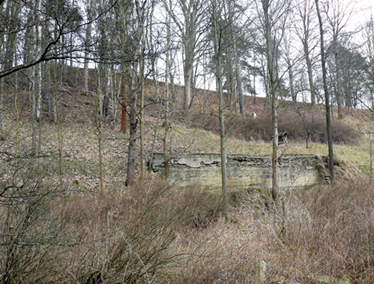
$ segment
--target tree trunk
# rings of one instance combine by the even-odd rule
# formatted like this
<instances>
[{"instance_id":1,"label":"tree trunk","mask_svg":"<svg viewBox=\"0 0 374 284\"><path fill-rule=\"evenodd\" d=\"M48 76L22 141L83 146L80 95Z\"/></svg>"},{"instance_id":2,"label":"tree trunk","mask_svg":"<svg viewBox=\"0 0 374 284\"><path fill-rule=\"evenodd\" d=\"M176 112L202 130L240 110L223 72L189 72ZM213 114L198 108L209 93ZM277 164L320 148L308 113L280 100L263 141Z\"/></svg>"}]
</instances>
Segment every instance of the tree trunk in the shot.
<instances>
[{"instance_id":1,"label":"tree trunk","mask_svg":"<svg viewBox=\"0 0 374 284\"><path fill-rule=\"evenodd\" d=\"M142 58L140 58L142 50L142 41L144 34L145 21L144 14L145 13L144 6L139 3L139 1L135 1L135 5L137 17L136 45L133 56L132 61L128 66L128 74L130 74L130 87L129 85L130 93L130 112L129 116L130 126L130 135L128 151L128 159L127 176L126 185L131 187L134 183L135 179L135 158L137 126L138 122L137 115L137 104L139 92L141 91L141 79L139 76L139 65ZM145 0L144 4L147 2Z\"/></svg>"},{"instance_id":2,"label":"tree trunk","mask_svg":"<svg viewBox=\"0 0 374 284\"><path fill-rule=\"evenodd\" d=\"M127 104L126 85L126 79L125 68L126 68L123 63L122 69L121 80L122 104L121 102L121 131L124 135L126 133L127 127Z\"/></svg>"},{"instance_id":3,"label":"tree trunk","mask_svg":"<svg viewBox=\"0 0 374 284\"><path fill-rule=\"evenodd\" d=\"M37 141L38 119L40 114L39 101L39 85L40 81L38 77L40 64L37 65L30 68L31 73L31 86L30 90L32 94L32 144L31 155L36 157L37 153ZM32 51L33 49L38 57L39 45L39 25L37 21L39 19L37 11L32 11L32 23L34 24L32 28ZM32 7L39 7L40 0L35 0Z\"/></svg>"},{"instance_id":4,"label":"tree trunk","mask_svg":"<svg viewBox=\"0 0 374 284\"><path fill-rule=\"evenodd\" d=\"M137 103L138 91L136 88L137 80L136 75L137 77L137 70L133 70L130 88L130 106L131 104L129 117L130 127L130 134L128 152L128 161L126 186L132 186L134 182L135 172L135 153L136 141L137 127L138 121L136 115Z\"/></svg>"},{"instance_id":5,"label":"tree trunk","mask_svg":"<svg viewBox=\"0 0 374 284\"><path fill-rule=\"evenodd\" d=\"M278 178L277 174L278 164L278 129L277 106L278 101L277 94L277 81L276 68L277 64L275 63L276 59L275 53L276 49L274 41L272 37L272 30L270 21L269 16L269 2L263 0L263 6L265 22L266 49L268 78L269 78L269 87L272 110L273 143L272 166L272 190L271 192L273 201L277 203L278 195Z\"/></svg>"},{"instance_id":6,"label":"tree trunk","mask_svg":"<svg viewBox=\"0 0 374 284\"><path fill-rule=\"evenodd\" d=\"M338 118L341 118L342 116L342 98L340 82L340 71L338 55L337 39L335 39L334 42L334 58L335 62L336 86L336 92L335 96L337 101L338 109Z\"/></svg>"},{"instance_id":7,"label":"tree trunk","mask_svg":"<svg viewBox=\"0 0 374 284\"><path fill-rule=\"evenodd\" d=\"M218 24L218 12L215 4L213 8L214 16L214 27L215 45L216 67L216 76L218 80L217 85L218 85L219 101L219 111L220 133L220 141L221 163L222 185L222 197L223 213L226 219L227 218L228 202L228 194L227 167L226 169L227 155L226 142L224 120L224 108L223 87L222 60L221 31ZM216 4L216 1L213 2Z\"/></svg>"},{"instance_id":8,"label":"tree trunk","mask_svg":"<svg viewBox=\"0 0 374 284\"><path fill-rule=\"evenodd\" d=\"M86 28L85 48L84 57L84 87L85 93L89 91L88 79L89 81L89 54L91 38L92 22L91 24L92 18L92 12L94 4L94 0L90 0L89 4L87 7L87 20L88 22Z\"/></svg>"},{"instance_id":9,"label":"tree trunk","mask_svg":"<svg viewBox=\"0 0 374 284\"><path fill-rule=\"evenodd\" d=\"M239 61L237 48L235 43L234 47L235 59L235 65L236 77L237 85L239 96L239 101L240 113L242 116L246 116L245 106L244 97L244 92L242 80L240 65Z\"/></svg>"},{"instance_id":10,"label":"tree trunk","mask_svg":"<svg viewBox=\"0 0 374 284\"><path fill-rule=\"evenodd\" d=\"M254 105L256 105L256 71L255 71L253 73L253 87L252 85L253 91L254 101ZM256 53L254 47L253 50L253 64L254 70L257 70L256 69Z\"/></svg>"},{"instance_id":11,"label":"tree trunk","mask_svg":"<svg viewBox=\"0 0 374 284\"><path fill-rule=\"evenodd\" d=\"M37 120L36 111L37 107L36 90L35 78L36 68L34 65L32 68L31 66L31 73L32 73L31 77L31 81L33 82L31 87L30 90L32 94L32 144L31 155L34 156L37 154L37 146L36 142L37 136Z\"/></svg>"},{"instance_id":12,"label":"tree trunk","mask_svg":"<svg viewBox=\"0 0 374 284\"><path fill-rule=\"evenodd\" d=\"M101 116L103 117L107 117L109 114L109 110L110 94L111 78L110 69L108 65L106 63L104 66L103 86L103 94L102 101Z\"/></svg>"},{"instance_id":13,"label":"tree trunk","mask_svg":"<svg viewBox=\"0 0 374 284\"><path fill-rule=\"evenodd\" d=\"M112 76L111 80L112 82L111 91L112 97L111 95L112 107L112 116L114 121L116 121L118 106L120 91L120 86L118 78L117 73L113 65L111 67L111 76Z\"/></svg>"},{"instance_id":14,"label":"tree trunk","mask_svg":"<svg viewBox=\"0 0 374 284\"><path fill-rule=\"evenodd\" d=\"M327 133L328 143L329 161L329 165L331 180L333 184L335 176L334 169L333 150L332 131L331 125L330 104L330 100L328 91L326 66L324 46L324 34L322 18L320 13L319 6L319 1L315 0L317 12L318 20L319 20L321 53L321 60L323 80L324 89L325 97L326 119Z\"/></svg>"},{"instance_id":15,"label":"tree trunk","mask_svg":"<svg viewBox=\"0 0 374 284\"><path fill-rule=\"evenodd\" d=\"M141 78L140 87L140 180L142 181L144 180L145 170L145 142L144 129L145 115L144 111L145 89L145 36L143 33L142 42L141 56L140 65L141 63L140 74Z\"/></svg>"},{"instance_id":16,"label":"tree trunk","mask_svg":"<svg viewBox=\"0 0 374 284\"><path fill-rule=\"evenodd\" d=\"M184 84L185 82L184 91L184 111L187 116L188 116L189 108L191 100L191 96L192 82L193 69L191 65L190 66L189 64L185 66L184 70Z\"/></svg>"},{"instance_id":17,"label":"tree trunk","mask_svg":"<svg viewBox=\"0 0 374 284\"><path fill-rule=\"evenodd\" d=\"M169 100L170 96L169 91L170 66L170 56L171 38L170 23L171 23L170 19L170 15L168 16L167 35L167 42L166 61L165 84L165 101L166 105L165 114L165 133L163 143L164 161L165 165L165 169L164 174L165 178L168 177L169 173L169 141L170 133L169 110Z\"/></svg>"},{"instance_id":18,"label":"tree trunk","mask_svg":"<svg viewBox=\"0 0 374 284\"><path fill-rule=\"evenodd\" d=\"M7 5L5 13L4 18L9 20L7 27L7 37L6 46L4 45L3 47L5 59L5 66L4 70L12 68L15 61L16 51L16 41L17 33L13 31L17 30L17 23L19 20L19 12L20 2L16 1L7 1Z\"/></svg>"},{"instance_id":19,"label":"tree trunk","mask_svg":"<svg viewBox=\"0 0 374 284\"><path fill-rule=\"evenodd\" d=\"M2 137L3 127L3 123L4 105L4 78L3 76L0 80L0 138ZM5 69L5 60L3 52L0 56L1 71L4 71ZM0 48L3 49L4 47L4 33L0 34ZM9 6L9 1L8 4Z\"/></svg>"},{"instance_id":20,"label":"tree trunk","mask_svg":"<svg viewBox=\"0 0 374 284\"><path fill-rule=\"evenodd\" d=\"M203 110L205 114L207 111L208 101L208 97L206 83L206 72L204 72L203 77ZM203 68L205 69L206 64L205 53L203 55L203 64L204 64Z\"/></svg>"},{"instance_id":21,"label":"tree trunk","mask_svg":"<svg viewBox=\"0 0 374 284\"><path fill-rule=\"evenodd\" d=\"M41 119L41 113L42 95L41 91L42 87L42 64L40 63L36 65L36 69L37 69L35 81L37 90L36 98L37 102L36 113L36 117L38 121ZM41 10L41 0L37 0L37 5L36 7L38 8L36 14L37 23L36 38L37 58L41 57L42 41L42 29L40 12Z\"/></svg>"},{"instance_id":22,"label":"tree trunk","mask_svg":"<svg viewBox=\"0 0 374 284\"><path fill-rule=\"evenodd\" d=\"M316 97L314 84L313 75L312 66L310 58L309 47L309 46L306 38L304 45L304 54L306 62L309 85L311 97L311 105L314 106L316 102Z\"/></svg>"},{"instance_id":23,"label":"tree trunk","mask_svg":"<svg viewBox=\"0 0 374 284\"><path fill-rule=\"evenodd\" d=\"M295 93L294 84L294 77L292 65L289 70L290 84L290 88L292 99L295 102L297 102L297 94Z\"/></svg>"},{"instance_id":24,"label":"tree trunk","mask_svg":"<svg viewBox=\"0 0 374 284\"><path fill-rule=\"evenodd\" d=\"M54 108L54 121L57 125L57 129L58 149L58 166L59 176L60 190L64 189L63 188L63 173L62 152L62 147L63 149L62 141L61 128L59 116L58 99L58 64L57 60L54 60L52 64L53 64L53 79L54 83L53 86Z\"/></svg>"},{"instance_id":25,"label":"tree trunk","mask_svg":"<svg viewBox=\"0 0 374 284\"><path fill-rule=\"evenodd\" d=\"M96 133L98 140L98 145L99 165L99 188L100 194L102 194L104 189L103 180L103 168L102 149L102 133L101 129L100 112L100 97L96 97L95 106L95 121ZM99 87L100 87L98 84L97 92L95 92L99 95L100 94Z\"/></svg>"},{"instance_id":26,"label":"tree trunk","mask_svg":"<svg viewBox=\"0 0 374 284\"><path fill-rule=\"evenodd\" d=\"M233 63L232 56L232 50L231 45L228 49L226 62L227 78L227 85L226 83L227 89L227 96L228 104L230 112L236 112L236 101L234 89Z\"/></svg>"},{"instance_id":27,"label":"tree trunk","mask_svg":"<svg viewBox=\"0 0 374 284\"><path fill-rule=\"evenodd\" d=\"M277 201L278 197L278 143L278 124L277 109L278 103L277 94L275 90L273 90L272 93L272 115L273 137L273 145L272 166L272 197L275 203Z\"/></svg>"},{"instance_id":28,"label":"tree trunk","mask_svg":"<svg viewBox=\"0 0 374 284\"><path fill-rule=\"evenodd\" d=\"M3 76L0 80L0 140L2 140L3 134L3 123L4 105L4 78Z\"/></svg>"}]
</instances>

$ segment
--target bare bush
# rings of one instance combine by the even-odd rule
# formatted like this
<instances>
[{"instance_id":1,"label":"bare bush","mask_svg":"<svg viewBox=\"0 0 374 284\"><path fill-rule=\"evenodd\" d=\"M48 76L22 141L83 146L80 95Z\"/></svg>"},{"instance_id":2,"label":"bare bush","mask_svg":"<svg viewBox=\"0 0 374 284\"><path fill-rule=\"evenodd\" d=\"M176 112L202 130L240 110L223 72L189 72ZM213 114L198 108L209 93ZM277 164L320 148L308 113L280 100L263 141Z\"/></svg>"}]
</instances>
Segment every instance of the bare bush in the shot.
<instances>
[{"instance_id":1,"label":"bare bush","mask_svg":"<svg viewBox=\"0 0 374 284\"><path fill-rule=\"evenodd\" d=\"M307 110L290 109L282 112L279 118L279 131L286 131L289 135L289 139L296 141L304 141L320 143L327 143L326 128L325 118L321 112L314 112ZM270 141L272 136L272 127L270 114L266 113L259 114L256 118L250 117L245 117L234 115L228 115L226 121L226 128L229 136L249 141L254 140ZM351 145L357 142L359 135L357 131L352 127L340 120L336 120L332 122L333 139L334 143ZM200 128L218 134L219 128L218 120L214 115L200 114L195 114L191 116L191 126Z\"/></svg>"},{"instance_id":2,"label":"bare bush","mask_svg":"<svg viewBox=\"0 0 374 284\"><path fill-rule=\"evenodd\" d=\"M101 195L91 192L70 191L63 194L50 185L39 171L32 171L29 166L22 179L19 172L16 185L13 179L1 184L0 199L1 232L0 283L65 282L77 281L81 283L116 282L132 283L140 280L148 283L154 281L159 282L172 277L168 269L177 264L184 254L183 252L173 252L169 248L179 234L187 228L200 228L209 224L219 212L219 195L204 193L193 188L176 191L151 177L148 182L124 191L105 192Z\"/></svg>"},{"instance_id":3,"label":"bare bush","mask_svg":"<svg viewBox=\"0 0 374 284\"><path fill-rule=\"evenodd\" d=\"M267 277L282 276L288 279L302 283L319 283L320 279L328 279L333 282L337 279L344 278L350 279L351 283L373 283L374 270L373 261L374 251L372 245L374 238L373 228L374 224L373 204L374 198L373 189L368 184L357 182L350 182L349 184L339 185L332 187L316 187L306 191L301 191L283 200L285 204L284 211L280 210L276 213L269 211L263 215L262 220L270 224L260 236L267 241L271 253L263 258L273 266L267 273Z\"/></svg>"},{"instance_id":4,"label":"bare bush","mask_svg":"<svg viewBox=\"0 0 374 284\"><path fill-rule=\"evenodd\" d=\"M63 201L63 196L48 180L45 166L39 162L23 160L23 165L17 168L12 176L4 176L0 183L0 283L24 283L58 281L61 276L61 269L56 264L64 258L64 250L74 244L73 235L66 231L61 215L68 208L58 205Z\"/></svg>"},{"instance_id":5,"label":"bare bush","mask_svg":"<svg viewBox=\"0 0 374 284\"><path fill-rule=\"evenodd\" d=\"M374 255L374 251L371 245L374 240L374 236L373 227L374 223L373 206L374 196L372 188L368 184L358 182L347 184L337 185L332 188L322 191L317 189L302 195L298 196L311 216L309 224L306 228L301 230L299 238L292 237L288 240L304 249L309 257L314 260L313 264L315 271L321 272L338 277L343 274L347 275L350 279L357 281L363 280L367 283L373 282L373 265L372 260ZM309 241L304 237L308 237Z\"/></svg>"}]
</instances>

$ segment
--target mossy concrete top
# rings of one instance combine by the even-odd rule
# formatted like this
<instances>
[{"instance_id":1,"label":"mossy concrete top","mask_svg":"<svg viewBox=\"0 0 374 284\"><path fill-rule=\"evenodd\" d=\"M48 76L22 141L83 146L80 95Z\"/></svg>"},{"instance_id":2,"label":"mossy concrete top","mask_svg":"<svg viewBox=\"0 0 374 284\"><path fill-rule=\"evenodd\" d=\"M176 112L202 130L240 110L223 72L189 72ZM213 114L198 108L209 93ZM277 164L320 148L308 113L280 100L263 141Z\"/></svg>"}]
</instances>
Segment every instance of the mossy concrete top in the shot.
<instances>
[{"instance_id":1,"label":"mossy concrete top","mask_svg":"<svg viewBox=\"0 0 374 284\"><path fill-rule=\"evenodd\" d=\"M210 189L221 188L221 156L218 154L178 154L169 156L169 172L168 179L182 186L193 185L199 185ZM270 190L272 182L271 155L227 155L227 163L228 185L230 189L235 190L255 188ZM280 188L292 188L312 185L316 183L321 179L319 170L321 162L320 158L315 155L282 155L278 160L278 179ZM152 170L161 174L165 171L164 155L160 153L156 153L153 157Z\"/></svg>"}]
</instances>

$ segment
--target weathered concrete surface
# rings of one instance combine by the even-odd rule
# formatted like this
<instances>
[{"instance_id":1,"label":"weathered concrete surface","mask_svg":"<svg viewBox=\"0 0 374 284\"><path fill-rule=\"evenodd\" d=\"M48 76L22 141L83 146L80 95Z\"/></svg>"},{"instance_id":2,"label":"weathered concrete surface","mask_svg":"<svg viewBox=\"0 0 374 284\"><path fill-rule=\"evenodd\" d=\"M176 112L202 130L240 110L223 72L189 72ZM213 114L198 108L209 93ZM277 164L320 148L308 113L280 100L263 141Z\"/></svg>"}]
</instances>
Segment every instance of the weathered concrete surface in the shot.
<instances>
[{"instance_id":1,"label":"weathered concrete surface","mask_svg":"<svg viewBox=\"0 0 374 284\"><path fill-rule=\"evenodd\" d=\"M172 155L169 161L170 169L168 179L182 186L198 184L209 189L219 189L221 186L221 175L220 160L221 158L219 154L190 154L186 155ZM229 189L235 191L244 189L259 188L269 190L272 184L271 155L228 155L227 161L228 183ZM279 188L292 188L306 186L317 183L320 179L318 171L318 165L320 165L320 159L314 155L284 155L279 160L278 174ZM163 154L154 154L153 162L152 166L154 171L161 174L164 170L164 158Z\"/></svg>"}]
</instances>

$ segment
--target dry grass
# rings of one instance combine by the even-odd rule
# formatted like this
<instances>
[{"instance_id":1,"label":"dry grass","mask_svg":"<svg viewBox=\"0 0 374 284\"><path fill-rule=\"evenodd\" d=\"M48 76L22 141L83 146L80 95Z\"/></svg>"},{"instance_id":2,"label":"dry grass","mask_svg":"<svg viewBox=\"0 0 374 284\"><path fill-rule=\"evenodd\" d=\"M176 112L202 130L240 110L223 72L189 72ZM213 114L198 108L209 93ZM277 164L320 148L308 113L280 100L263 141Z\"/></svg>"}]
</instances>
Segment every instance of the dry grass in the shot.
<instances>
[{"instance_id":1,"label":"dry grass","mask_svg":"<svg viewBox=\"0 0 374 284\"><path fill-rule=\"evenodd\" d=\"M351 183L332 187L316 187L306 192L302 191L283 197L283 205L277 210L269 210L264 206L260 195L249 194L241 208L232 209L231 223L218 222L203 230L189 232L176 241L174 250L181 251L186 250L192 255L181 264L180 274L187 278L186 283L255 283L260 280L264 283L339 283L359 283L370 283L374 281L373 251L372 244L374 240L373 228L374 218L372 211L374 196L373 188L366 184L358 183ZM347 278L351 282L342 282Z\"/></svg>"},{"instance_id":2,"label":"dry grass","mask_svg":"<svg viewBox=\"0 0 374 284\"><path fill-rule=\"evenodd\" d=\"M1 195L1 242L0 275L2 283L58 282L63 283L262 283L338 283L338 279L349 279L350 283L374 283L374 251L372 246L374 239L373 188L366 183L349 183L332 187L321 186L309 189L291 192L281 198L281 203L275 208L266 203L267 197L259 193L245 195L240 206L229 210L229 223L219 215L219 196L206 194L194 188L184 189L171 188L156 179L149 178L148 182L129 189L117 191L106 191L102 194L76 192L64 193L33 177L29 177L30 183L19 191ZM11 198L19 202L10 203Z\"/></svg>"},{"instance_id":3,"label":"dry grass","mask_svg":"<svg viewBox=\"0 0 374 284\"><path fill-rule=\"evenodd\" d=\"M147 182L130 189L118 191L106 191L102 194L74 191L60 191L44 180L42 175L25 175L16 177L17 181L27 181L18 187L10 181L1 185L0 200L1 255L0 260L0 283L62 282L95 283L101 282L112 283L133 283L140 279L147 283L154 281L159 282L171 277L169 272L164 271L169 267L174 267L182 257L184 253L173 253L169 248L181 232L189 228L196 228L208 225L214 216L219 214L219 199L197 190L189 189L182 191L176 191L156 180L149 177Z\"/></svg>"}]
</instances>

